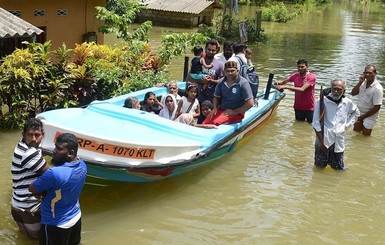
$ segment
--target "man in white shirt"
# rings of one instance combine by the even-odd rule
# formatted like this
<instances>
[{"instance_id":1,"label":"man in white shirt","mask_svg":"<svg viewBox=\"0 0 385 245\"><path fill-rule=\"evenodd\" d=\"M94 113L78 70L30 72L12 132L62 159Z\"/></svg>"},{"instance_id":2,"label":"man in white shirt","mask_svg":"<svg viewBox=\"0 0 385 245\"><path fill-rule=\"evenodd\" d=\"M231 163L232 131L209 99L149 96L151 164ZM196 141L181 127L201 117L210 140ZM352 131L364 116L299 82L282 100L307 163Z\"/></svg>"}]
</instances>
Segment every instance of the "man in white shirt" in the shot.
<instances>
[{"instance_id":1,"label":"man in white shirt","mask_svg":"<svg viewBox=\"0 0 385 245\"><path fill-rule=\"evenodd\" d=\"M362 132L362 134L366 136L370 136L375 123L378 118L379 112L382 104L383 98L383 88L379 82L376 78L377 73L375 65L367 65L363 73L359 76L359 81L353 89L352 88L351 95L358 95L358 107L360 114L357 121L354 126L353 130L357 132Z\"/></svg>"},{"instance_id":2,"label":"man in white shirt","mask_svg":"<svg viewBox=\"0 0 385 245\"><path fill-rule=\"evenodd\" d=\"M216 54L215 53L214 59L217 59L222 61L224 65L230 58L234 56L234 42L230 40L226 40L224 43L223 48L223 52Z\"/></svg>"},{"instance_id":3,"label":"man in white shirt","mask_svg":"<svg viewBox=\"0 0 385 245\"><path fill-rule=\"evenodd\" d=\"M247 65L247 60L245 56L245 52L247 47L246 45L241 43L236 43L234 47L234 56L228 59L228 61L233 61L237 62L238 66L238 71L241 71L241 65L243 64Z\"/></svg>"},{"instance_id":4,"label":"man in white shirt","mask_svg":"<svg viewBox=\"0 0 385 245\"><path fill-rule=\"evenodd\" d=\"M346 129L353 125L359 115L359 112L355 104L349 99L344 97L344 95L346 84L342 79L334 79L331 84L331 91L324 94L316 104L312 125L316 133L315 152L315 166L322 168L325 168L328 164L332 168L338 170L344 169L344 157L345 141L344 141Z\"/></svg>"}]
</instances>

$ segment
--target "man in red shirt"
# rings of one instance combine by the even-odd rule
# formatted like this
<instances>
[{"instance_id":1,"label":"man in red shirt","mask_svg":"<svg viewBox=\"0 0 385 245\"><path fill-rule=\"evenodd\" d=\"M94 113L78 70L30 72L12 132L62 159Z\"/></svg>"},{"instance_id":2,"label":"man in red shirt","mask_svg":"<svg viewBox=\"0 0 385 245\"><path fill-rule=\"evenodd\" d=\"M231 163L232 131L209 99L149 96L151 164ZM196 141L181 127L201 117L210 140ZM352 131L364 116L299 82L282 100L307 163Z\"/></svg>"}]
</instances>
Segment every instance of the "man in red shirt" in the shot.
<instances>
[{"instance_id":1,"label":"man in red shirt","mask_svg":"<svg viewBox=\"0 0 385 245\"><path fill-rule=\"evenodd\" d=\"M286 79L280 81L275 84L275 86L278 90L283 89L287 89L295 92L294 108L295 112L295 116L296 120L301 121L307 121L308 123L312 123L314 110L315 106L315 96L314 96L316 80L316 75L308 71L308 61L301 59L297 61L297 67L298 71L292 74ZM284 85L289 82L293 82L294 86Z\"/></svg>"}]
</instances>

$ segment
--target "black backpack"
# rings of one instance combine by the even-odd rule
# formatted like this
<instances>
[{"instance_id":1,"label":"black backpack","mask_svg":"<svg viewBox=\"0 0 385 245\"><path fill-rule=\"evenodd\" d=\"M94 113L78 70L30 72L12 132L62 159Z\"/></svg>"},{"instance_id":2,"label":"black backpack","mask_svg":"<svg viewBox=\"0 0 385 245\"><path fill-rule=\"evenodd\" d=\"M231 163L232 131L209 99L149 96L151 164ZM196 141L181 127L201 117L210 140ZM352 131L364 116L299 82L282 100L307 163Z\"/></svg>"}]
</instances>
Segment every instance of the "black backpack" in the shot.
<instances>
[{"instance_id":1,"label":"black backpack","mask_svg":"<svg viewBox=\"0 0 385 245\"><path fill-rule=\"evenodd\" d=\"M243 77L249 82L252 92L254 98L256 98L258 91L259 82L259 78L257 74L254 69L255 68L251 69L248 70L247 64L243 62L243 61L240 57L236 56L234 56L238 59L240 66L240 68L239 75Z\"/></svg>"}]
</instances>

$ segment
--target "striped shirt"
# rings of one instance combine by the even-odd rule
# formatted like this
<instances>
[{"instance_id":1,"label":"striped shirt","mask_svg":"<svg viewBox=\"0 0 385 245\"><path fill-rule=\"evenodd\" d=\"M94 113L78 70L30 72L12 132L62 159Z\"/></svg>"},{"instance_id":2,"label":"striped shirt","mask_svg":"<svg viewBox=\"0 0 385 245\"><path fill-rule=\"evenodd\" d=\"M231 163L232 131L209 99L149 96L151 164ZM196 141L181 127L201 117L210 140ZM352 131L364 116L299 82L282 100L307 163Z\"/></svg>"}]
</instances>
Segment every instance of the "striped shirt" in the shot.
<instances>
[{"instance_id":1,"label":"striped shirt","mask_svg":"<svg viewBox=\"0 0 385 245\"><path fill-rule=\"evenodd\" d=\"M39 171L47 164L44 158L43 158L41 150L27 145L21 140L16 146L12 160L12 164L11 169L13 184L12 207L17 208L23 210L27 209L28 210L33 207L40 203L40 200L34 197L28 189L29 185L35 181L39 175Z\"/></svg>"}]
</instances>

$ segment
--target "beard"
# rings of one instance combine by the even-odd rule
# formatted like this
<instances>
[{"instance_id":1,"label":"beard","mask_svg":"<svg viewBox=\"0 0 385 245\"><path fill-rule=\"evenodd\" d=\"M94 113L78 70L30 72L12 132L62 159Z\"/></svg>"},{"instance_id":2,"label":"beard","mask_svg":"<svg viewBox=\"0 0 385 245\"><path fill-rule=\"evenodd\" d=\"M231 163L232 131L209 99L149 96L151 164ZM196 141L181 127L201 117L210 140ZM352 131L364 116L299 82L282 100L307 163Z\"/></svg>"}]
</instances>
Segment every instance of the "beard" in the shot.
<instances>
[{"instance_id":1,"label":"beard","mask_svg":"<svg viewBox=\"0 0 385 245\"><path fill-rule=\"evenodd\" d=\"M29 142L31 143L27 144L28 146L33 147L37 149L39 148L39 144L41 143L35 142Z\"/></svg>"},{"instance_id":2,"label":"beard","mask_svg":"<svg viewBox=\"0 0 385 245\"><path fill-rule=\"evenodd\" d=\"M335 94L331 93L330 96L333 100L337 101L340 100L343 95L344 94L337 95L333 95Z\"/></svg>"}]
</instances>

